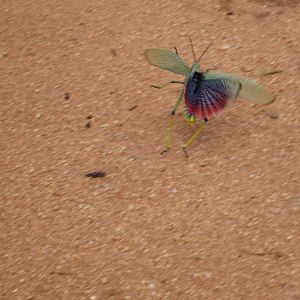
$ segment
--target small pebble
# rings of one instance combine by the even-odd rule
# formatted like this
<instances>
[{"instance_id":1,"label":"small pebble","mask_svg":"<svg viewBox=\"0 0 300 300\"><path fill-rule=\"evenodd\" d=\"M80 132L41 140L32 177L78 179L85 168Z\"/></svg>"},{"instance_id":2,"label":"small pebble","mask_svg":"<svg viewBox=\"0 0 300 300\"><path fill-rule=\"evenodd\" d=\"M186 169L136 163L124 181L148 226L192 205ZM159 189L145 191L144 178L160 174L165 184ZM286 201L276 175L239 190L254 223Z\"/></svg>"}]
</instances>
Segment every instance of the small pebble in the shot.
<instances>
[{"instance_id":1,"label":"small pebble","mask_svg":"<svg viewBox=\"0 0 300 300\"><path fill-rule=\"evenodd\" d=\"M103 279L102 277L102 282L103 284L107 284L109 282L108 279L109 278L104 277Z\"/></svg>"},{"instance_id":2,"label":"small pebble","mask_svg":"<svg viewBox=\"0 0 300 300\"><path fill-rule=\"evenodd\" d=\"M96 171L88 173L87 172L86 177L98 178L101 177L105 177L106 175L106 173L101 171Z\"/></svg>"},{"instance_id":3,"label":"small pebble","mask_svg":"<svg viewBox=\"0 0 300 300\"><path fill-rule=\"evenodd\" d=\"M8 52L1 52L0 54L0 58L5 57L9 56L8 55Z\"/></svg>"},{"instance_id":4,"label":"small pebble","mask_svg":"<svg viewBox=\"0 0 300 300\"><path fill-rule=\"evenodd\" d=\"M274 70L272 71L264 72L260 75L265 76L272 75L276 74L281 73L284 71L282 70Z\"/></svg>"},{"instance_id":5,"label":"small pebble","mask_svg":"<svg viewBox=\"0 0 300 300\"><path fill-rule=\"evenodd\" d=\"M210 279L212 277L212 273L210 272L203 272L203 274L206 279Z\"/></svg>"},{"instance_id":6,"label":"small pebble","mask_svg":"<svg viewBox=\"0 0 300 300\"><path fill-rule=\"evenodd\" d=\"M222 44L224 45L221 45L220 49L225 50L230 48L230 45L226 44Z\"/></svg>"},{"instance_id":7,"label":"small pebble","mask_svg":"<svg viewBox=\"0 0 300 300\"><path fill-rule=\"evenodd\" d=\"M115 57L117 56L117 52L116 49L112 48L111 50L111 54Z\"/></svg>"},{"instance_id":8,"label":"small pebble","mask_svg":"<svg viewBox=\"0 0 300 300\"><path fill-rule=\"evenodd\" d=\"M128 208L129 210L133 210L135 208L134 204L129 204Z\"/></svg>"},{"instance_id":9,"label":"small pebble","mask_svg":"<svg viewBox=\"0 0 300 300\"><path fill-rule=\"evenodd\" d=\"M137 105L135 105L131 107L128 109L128 111L132 111L137 108Z\"/></svg>"},{"instance_id":10,"label":"small pebble","mask_svg":"<svg viewBox=\"0 0 300 300\"><path fill-rule=\"evenodd\" d=\"M244 72L250 72L255 69L254 68L254 67L247 65L243 66L242 65L241 70Z\"/></svg>"},{"instance_id":11,"label":"small pebble","mask_svg":"<svg viewBox=\"0 0 300 300\"><path fill-rule=\"evenodd\" d=\"M70 99L70 95L67 91L64 95L64 100L69 100Z\"/></svg>"},{"instance_id":12,"label":"small pebble","mask_svg":"<svg viewBox=\"0 0 300 300\"><path fill-rule=\"evenodd\" d=\"M265 115L271 118L272 119L276 119L280 116L275 112L269 111L265 111Z\"/></svg>"}]
</instances>

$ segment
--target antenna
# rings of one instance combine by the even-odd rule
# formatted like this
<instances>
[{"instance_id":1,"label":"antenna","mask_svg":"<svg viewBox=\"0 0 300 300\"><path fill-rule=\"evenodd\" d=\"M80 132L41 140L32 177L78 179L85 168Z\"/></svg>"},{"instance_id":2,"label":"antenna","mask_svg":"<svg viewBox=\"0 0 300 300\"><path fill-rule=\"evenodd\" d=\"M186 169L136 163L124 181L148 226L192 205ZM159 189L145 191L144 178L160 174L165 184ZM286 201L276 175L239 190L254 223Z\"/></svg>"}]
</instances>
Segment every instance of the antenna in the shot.
<instances>
[{"instance_id":1,"label":"antenna","mask_svg":"<svg viewBox=\"0 0 300 300\"><path fill-rule=\"evenodd\" d=\"M197 62L198 63L203 56L207 51L212 44L212 41L211 41L202 53L199 57L195 62Z\"/></svg>"},{"instance_id":2,"label":"antenna","mask_svg":"<svg viewBox=\"0 0 300 300\"><path fill-rule=\"evenodd\" d=\"M189 36L189 39L192 51L194 60L195 63L196 61L196 56L192 41L191 36Z\"/></svg>"}]
</instances>

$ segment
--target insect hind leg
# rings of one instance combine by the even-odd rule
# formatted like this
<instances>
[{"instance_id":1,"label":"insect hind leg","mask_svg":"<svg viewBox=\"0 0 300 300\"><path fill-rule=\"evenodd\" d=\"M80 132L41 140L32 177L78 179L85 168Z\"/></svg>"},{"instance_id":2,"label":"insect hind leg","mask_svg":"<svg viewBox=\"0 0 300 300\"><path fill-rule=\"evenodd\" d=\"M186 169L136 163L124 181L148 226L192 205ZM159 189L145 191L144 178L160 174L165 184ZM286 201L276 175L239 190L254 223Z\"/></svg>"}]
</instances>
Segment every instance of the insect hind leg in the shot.
<instances>
[{"instance_id":1,"label":"insect hind leg","mask_svg":"<svg viewBox=\"0 0 300 300\"><path fill-rule=\"evenodd\" d=\"M167 132L167 140L165 149L161 152L161 156L162 155L167 152L168 152L171 147L172 143L172 132L174 121L174 117L177 109L179 105L182 100L184 91L181 91L180 95L179 95L175 105L170 114L169 115L169 119Z\"/></svg>"},{"instance_id":2,"label":"insect hind leg","mask_svg":"<svg viewBox=\"0 0 300 300\"><path fill-rule=\"evenodd\" d=\"M188 140L187 142L183 144L182 149L186 157L188 157L187 150L187 149L199 135L201 133L204 131L207 121L207 119L204 119L204 121L202 121L200 126L199 127L192 135Z\"/></svg>"}]
</instances>

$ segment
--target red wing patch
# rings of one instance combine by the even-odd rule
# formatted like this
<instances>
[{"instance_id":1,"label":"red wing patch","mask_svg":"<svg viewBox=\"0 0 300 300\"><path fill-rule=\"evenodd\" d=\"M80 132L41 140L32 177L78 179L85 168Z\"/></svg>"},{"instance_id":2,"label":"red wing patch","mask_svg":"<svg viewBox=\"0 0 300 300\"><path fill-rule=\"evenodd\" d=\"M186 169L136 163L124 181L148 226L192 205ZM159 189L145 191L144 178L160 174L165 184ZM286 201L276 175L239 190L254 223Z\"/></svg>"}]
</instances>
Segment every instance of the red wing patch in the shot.
<instances>
[{"instance_id":1,"label":"red wing patch","mask_svg":"<svg viewBox=\"0 0 300 300\"><path fill-rule=\"evenodd\" d=\"M192 78L188 79L186 84L184 96L186 105L190 114L193 114L199 118L204 119L209 119L215 116L225 108L228 104L231 99L235 98L238 94L240 86L239 82L235 82L235 86L230 85L225 79L204 79L204 76L200 73L195 73ZM236 90L235 94L232 90Z\"/></svg>"}]
</instances>

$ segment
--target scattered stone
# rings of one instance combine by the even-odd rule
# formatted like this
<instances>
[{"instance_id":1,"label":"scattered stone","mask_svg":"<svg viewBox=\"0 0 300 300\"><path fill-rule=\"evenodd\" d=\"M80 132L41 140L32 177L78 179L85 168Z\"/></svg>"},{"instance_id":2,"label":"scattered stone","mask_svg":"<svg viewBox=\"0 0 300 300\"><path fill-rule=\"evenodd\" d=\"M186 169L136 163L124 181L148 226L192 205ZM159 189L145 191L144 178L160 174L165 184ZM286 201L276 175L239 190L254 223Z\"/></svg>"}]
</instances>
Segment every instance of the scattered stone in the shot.
<instances>
[{"instance_id":1,"label":"scattered stone","mask_svg":"<svg viewBox=\"0 0 300 300\"><path fill-rule=\"evenodd\" d=\"M225 14L228 15L233 15L234 12L232 8L232 0L223 0L218 3L220 3L219 5L219 9L225 11Z\"/></svg>"},{"instance_id":2,"label":"scattered stone","mask_svg":"<svg viewBox=\"0 0 300 300\"><path fill-rule=\"evenodd\" d=\"M260 75L265 76L276 74L281 73L284 71L282 70L272 70L274 71L264 72Z\"/></svg>"},{"instance_id":3,"label":"scattered stone","mask_svg":"<svg viewBox=\"0 0 300 300\"><path fill-rule=\"evenodd\" d=\"M224 44L222 45L221 45L220 49L225 50L230 48L230 45L228 44Z\"/></svg>"},{"instance_id":4,"label":"scattered stone","mask_svg":"<svg viewBox=\"0 0 300 300\"><path fill-rule=\"evenodd\" d=\"M132 111L138 107L139 106L135 105L131 107L127 110L129 111Z\"/></svg>"},{"instance_id":5,"label":"scattered stone","mask_svg":"<svg viewBox=\"0 0 300 300\"><path fill-rule=\"evenodd\" d=\"M264 111L265 115L272 119L277 119L279 116L276 112L268 111Z\"/></svg>"},{"instance_id":6,"label":"scattered stone","mask_svg":"<svg viewBox=\"0 0 300 300\"><path fill-rule=\"evenodd\" d=\"M91 121L88 121L85 126L86 128L90 128L91 126Z\"/></svg>"},{"instance_id":7,"label":"scattered stone","mask_svg":"<svg viewBox=\"0 0 300 300\"><path fill-rule=\"evenodd\" d=\"M134 210L135 208L134 204L129 204L128 209L130 210Z\"/></svg>"},{"instance_id":8,"label":"scattered stone","mask_svg":"<svg viewBox=\"0 0 300 300\"><path fill-rule=\"evenodd\" d=\"M109 282L108 278L104 277L105 278L101 278L103 279L101 280L103 284L107 284Z\"/></svg>"},{"instance_id":9,"label":"scattered stone","mask_svg":"<svg viewBox=\"0 0 300 300\"><path fill-rule=\"evenodd\" d=\"M119 127L121 123L120 122L118 119L116 119L111 122L115 125L119 125Z\"/></svg>"},{"instance_id":10,"label":"scattered stone","mask_svg":"<svg viewBox=\"0 0 300 300\"><path fill-rule=\"evenodd\" d=\"M279 251L275 251L272 253L275 259L278 259L282 257L283 255L283 253Z\"/></svg>"},{"instance_id":11,"label":"scattered stone","mask_svg":"<svg viewBox=\"0 0 300 300\"><path fill-rule=\"evenodd\" d=\"M175 194L176 192L177 194L177 189L175 187L171 189L171 192Z\"/></svg>"},{"instance_id":12,"label":"scattered stone","mask_svg":"<svg viewBox=\"0 0 300 300\"><path fill-rule=\"evenodd\" d=\"M122 252L126 252L130 251L130 247L128 246L126 246L121 249Z\"/></svg>"},{"instance_id":13,"label":"scattered stone","mask_svg":"<svg viewBox=\"0 0 300 300\"><path fill-rule=\"evenodd\" d=\"M244 72L250 72L254 70L254 67L247 65L243 66L242 65L241 70Z\"/></svg>"},{"instance_id":14,"label":"scattered stone","mask_svg":"<svg viewBox=\"0 0 300 300\"><path fill-rule=\"evenodd\" d=\"M111 54L115 57L117 56L117 52L116 49L112 48L111 50Z\"/></svg>"},{"instance_id":15,"label":"scattered stone","mask_svg":"<svg viewBox=\"0 0 300 300\"><path fill-rule=\"evenodd\" d=\"M8 52L0 52L0 58L7 57L8 56Z\"/></svg>"},{"instance_id":16,"label":"scattered stone","mask_svg":"<svg viewBox=\"0 0 300 300\"><path fill-rule=\"evenodd\" d=\"M70 99L70 95L67 91L64 95L64 100L69 100Z\"/></svg>"},{"instance_id":17,"label":"scattered stone","mask_svg":"<svg viewBox=\"0 0 300 300\"><path fill-rule=\"evenodd\" d=\"M198 164L200 165L198 166L202 167L206 167L207 166L207 162L205 161L202 162Z\"/></svg>"},{"instance_id":18,"label":"scattered stone","mask_svg":"<svg viewBox=\"0 0 300 300\"><path fill-rule=\"evenodd\" d=\"M212 273L210 272L203 272L203 274L206 279L210 279L212 277Z\"/></svg>"},{"instance_id":19,"label":"scattered stone","mask_svg":"<svg viewBox=\"0 0 300 300\"><path fill-rule=\"evenodd\" d=\"M95 171L93 172L87 173L86 176L87 177L95 178L104 177L106 176L106 173L101 171Z\"/></svg>"},{"instance_id":20,"label":"scattered stone","mask_svg":"<svg viewBox=\"0 0 300 300\"><path fill-rule=\"evenodd\" d=\"M128 147L124 146L119 150L119 153L123 153L127 148Z\"/></svg>"},{"instance_id":21,"label":"scattered stone","mask_svg":"<svg viewBox=\"0 0 300 300\"><path fill-rule=\"evenodd\" d=\"M269 11L262 11L264 12L259 12L255 14L255 17L259 19L265 18L266 17L270 15L272 13Z\"/></svg>"}]
</instances>

